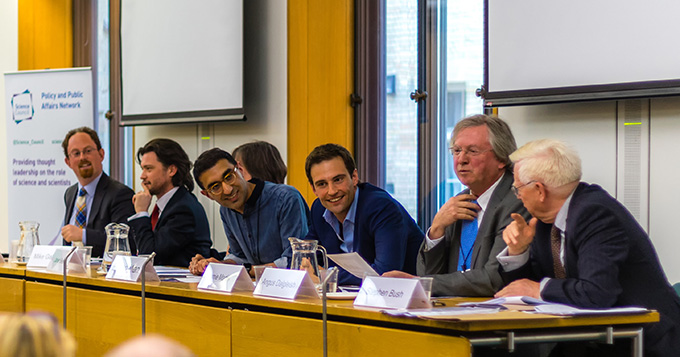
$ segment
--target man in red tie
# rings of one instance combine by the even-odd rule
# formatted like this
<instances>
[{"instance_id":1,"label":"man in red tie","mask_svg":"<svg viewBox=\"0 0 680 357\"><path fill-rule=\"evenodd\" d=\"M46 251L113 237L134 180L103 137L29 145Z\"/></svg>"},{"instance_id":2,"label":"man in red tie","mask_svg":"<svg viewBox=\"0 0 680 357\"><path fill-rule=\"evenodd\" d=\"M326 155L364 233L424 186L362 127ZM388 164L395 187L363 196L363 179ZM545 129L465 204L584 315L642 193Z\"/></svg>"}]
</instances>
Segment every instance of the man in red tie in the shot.
<instances>
[{"instance_id":1,"label":"man in red tie","mask_svg":"<svg viewBox=\"0 0 680 357\"><path fill-rule=\"evenodd\" d=\"M513 214L513 222L502 232L507 248L497 256L501 266L501 274L507 286L497 293L496 297L527 296L583 308L603 308L621 306L640 306L660 312L660 322L644 327L644 342L645 356L675 356L680 350L680 299L666 279L650 239L626 208L599 186L581 182L581 161L575 151L562 142L554 140L539 140L528 143L509 156L514 164L514 189L528 211L535 217L528 221L518 214ZM583 348L585 344L578 344L561 353L568 355L583 355L591 351L571 350ZM596 346L597 352L610 352L615 356L624 355L615 345L615 351L599 351L603 346Z\"/></svg>"},{"instance_id":2,"label":"man in red tie","mask_svg":"<svg viewBox=\"0 0 680 357\"><path fill-rule=\"evenodd\" d=\"M69 131L62 143L66 163L76 175L78 182L67 189L64 195L66 210L60 234L64 245L74 244L92 246L92 257L101 257L106 243L106 237L105 226L112 222L124 223L134 212L134 208L131 202L131 197L135 194L132 190L123 184L111 178L103 172L102 163L105 153L102 147L96 131L87 127L81 127ZM135 252L135 247L133 243L130 248Z\"/></svg>"},{"instance_id":3,"label":"man in red tie","mask_svg":"<svg viewBox=\"0 0 680 357\"><path fill-rule=\"evenodd\" d=\"M186 153L178 143L169 139L154 139L138 150L137 155L141 168L142 190L136 193L132 199L136 214L127 219L134 232L134 237L140 254L149 254L155 251L154 265L188 266L192 257L198 254L208 256L212 242L206 213L193 193L194 183L190 172L191 163ZM152 196L157 198L151 215L147 212L151 206Z\"/></svg>"}]
</instances>

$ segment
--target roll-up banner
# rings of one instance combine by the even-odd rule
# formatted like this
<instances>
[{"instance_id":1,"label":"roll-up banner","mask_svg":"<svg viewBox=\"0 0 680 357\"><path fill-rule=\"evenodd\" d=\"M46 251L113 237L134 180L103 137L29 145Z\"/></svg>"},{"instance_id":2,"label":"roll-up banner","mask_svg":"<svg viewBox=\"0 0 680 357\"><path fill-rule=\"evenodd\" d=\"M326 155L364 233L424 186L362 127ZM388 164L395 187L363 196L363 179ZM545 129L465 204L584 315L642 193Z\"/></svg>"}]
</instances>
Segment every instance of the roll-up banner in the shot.
<instances>
[{"instance_id":1,"label":"roll-up banner","mask_svg":"<svg viewBox=\"0 0 680 357\"><path fill-rule=\"evenodd\" d=\"M73 68L67 69L46 70L5 73L7 151L8 193L8 220L6 249L0 245L0 251L6 252L9 248L9 241L20 239L19 221L36 221L40 223L39 234L41 244L47 244L59 233L65 211L63 195L67 187L77 182L75 174L65 163L65 155L61 145L65 134L71 129L83 126L93 127L93 108L92 77L90 68Z\"/></svg>"}]
</instances>

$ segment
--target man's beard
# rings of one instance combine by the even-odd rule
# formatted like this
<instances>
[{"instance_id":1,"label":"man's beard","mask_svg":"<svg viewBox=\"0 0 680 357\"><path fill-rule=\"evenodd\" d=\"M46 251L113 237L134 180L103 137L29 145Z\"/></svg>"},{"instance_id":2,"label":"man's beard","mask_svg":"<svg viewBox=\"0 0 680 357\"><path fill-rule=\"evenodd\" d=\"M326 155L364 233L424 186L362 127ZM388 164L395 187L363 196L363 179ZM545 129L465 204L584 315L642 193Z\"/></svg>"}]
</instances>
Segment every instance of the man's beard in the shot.
<instances>
[{"instance_id":1,"label":"man's beard","mask_svg":"<svg viewBox=\"0 0 680 357\"><path fill-rule=\"evenodd\" d=\"M79 165L79 172L81 177L85 178L89 178L93 176L94 172L94 167L91 162L87 161L82 161ZM80 166L84 164L89 164L89 168L84 168Z\"/></svg>"}]
</instances>

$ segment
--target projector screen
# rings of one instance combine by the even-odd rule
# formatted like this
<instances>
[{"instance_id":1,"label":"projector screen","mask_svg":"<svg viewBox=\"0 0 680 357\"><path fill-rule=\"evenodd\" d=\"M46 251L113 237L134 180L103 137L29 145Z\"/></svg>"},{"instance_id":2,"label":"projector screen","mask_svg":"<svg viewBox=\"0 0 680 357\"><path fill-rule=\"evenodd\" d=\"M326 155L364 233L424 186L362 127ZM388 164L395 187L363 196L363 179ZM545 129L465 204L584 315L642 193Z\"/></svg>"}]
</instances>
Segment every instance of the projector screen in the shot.
<instances>
[{"instance_id":1,"label":"projector screen","mask_svg":"<svg viewBox=\"0 0 680 357\"><path fill-rule=\"evenodd\" d=\"M646 0L642 1L596 0L547 1L543 0L486 0L485 19L485 86L482 94L486 106L514 105L553 102L660 96L680 94L680 48L674 38L680 34L680 22L676 19L680 10L680 2L672 0Z\"/></svg>"},{"instance_id":2,"label":"projector screen","mask_svg":"<svg viewBox=\"0 0 680 357\"><path fill-rule=\"evenodd\" d=\"M244 120L243 99L243 0L121 0L121 49L122 125L131 125L238 120Z\"/></svg>"}]
</instances>

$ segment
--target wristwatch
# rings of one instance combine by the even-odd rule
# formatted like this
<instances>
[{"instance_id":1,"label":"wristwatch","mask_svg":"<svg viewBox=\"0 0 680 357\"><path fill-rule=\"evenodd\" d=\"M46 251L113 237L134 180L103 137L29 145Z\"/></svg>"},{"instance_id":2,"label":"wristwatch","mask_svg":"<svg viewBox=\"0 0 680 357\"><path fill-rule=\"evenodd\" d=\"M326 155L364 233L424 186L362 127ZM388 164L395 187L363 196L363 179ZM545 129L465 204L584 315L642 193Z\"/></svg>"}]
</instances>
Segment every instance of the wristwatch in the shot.
<instances>
[{"instance_id":1,"label":"wristwatch","mask_svg":"<svg viewBox=\"0 0 680 357\"><path fill-rule=\"evenodd\" d=\"M248 263L243 263L244 268L245 268L249 275L251 272L252 264Z\"/></svg>"}]
</instances>

